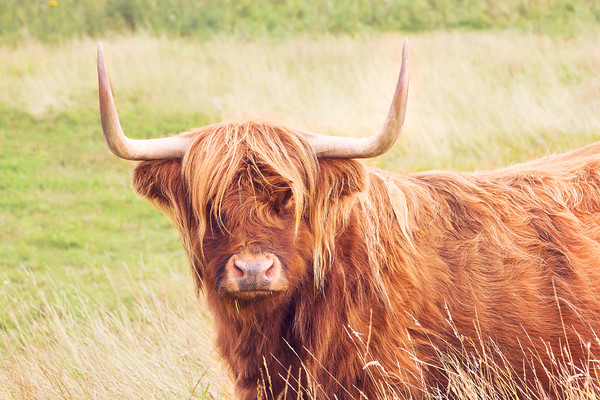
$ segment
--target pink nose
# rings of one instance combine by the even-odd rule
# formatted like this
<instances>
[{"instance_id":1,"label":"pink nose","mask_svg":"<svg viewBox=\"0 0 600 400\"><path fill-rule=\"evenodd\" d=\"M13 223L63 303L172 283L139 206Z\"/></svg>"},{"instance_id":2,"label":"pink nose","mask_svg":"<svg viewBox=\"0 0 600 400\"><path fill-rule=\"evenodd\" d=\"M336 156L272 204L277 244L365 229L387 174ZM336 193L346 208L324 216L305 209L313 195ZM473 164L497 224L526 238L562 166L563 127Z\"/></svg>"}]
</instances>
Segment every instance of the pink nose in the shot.
<instances>
[{"instance_id":1,"label":"pink nose","mask_svg":"<svg viewBox=\"0 0 600 400\"><path fill-rule=\"evenodd\" d=\"M283 277L281 264L275 255L268 253L255 254L243 252L233 255L227 263L226 272L226 279L234 290L242 292L249 291L271 291L279 288Z\"/></svg>"},{"instance_id":2,"label":"pink nose","mask_svg":"<svg viewBox=\"0 0 600 400\"><path fill-rule=\"evenodd\" d=\"M234 260L234 265L236 268L234 272L237 278L258 278L265 277L267 278L271 275L274 263L273 256L270 255L265 257L244 257L246 258L236 257Z\"/></svg>"}]
</instances>

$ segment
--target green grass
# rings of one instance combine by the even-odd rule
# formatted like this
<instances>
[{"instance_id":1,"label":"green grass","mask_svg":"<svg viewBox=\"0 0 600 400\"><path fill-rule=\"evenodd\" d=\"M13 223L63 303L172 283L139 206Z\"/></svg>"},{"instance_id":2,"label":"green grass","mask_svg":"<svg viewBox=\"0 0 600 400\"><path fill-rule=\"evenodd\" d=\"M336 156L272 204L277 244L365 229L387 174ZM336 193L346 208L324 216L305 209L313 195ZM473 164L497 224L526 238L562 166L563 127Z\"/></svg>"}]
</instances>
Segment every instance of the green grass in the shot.
<instances>
[{"instance_id":1,"label":"green grass","mask_svg":"<svg viewBox=\"0 0 600 400\"><path fill-rule=\"evenodd\" d=\"M185 271L185 263L177 236L167 220L150 208L142 205L130 188L129 177L131 165L118 161L104 150L104 144L98 130L96 110L83 108L40 118L36 118L17 110L0 105L0 121L4 122L0 129L3 145L0 151L0 206L2 225L0 232L0 279L4 282L3 295L11 297L41 292L61 291L68 297L76 294L80 287L85 287L103 302L111 303L114 298L113 291L106 281L106 271L117 275L126 266L144 263L145 269L130 270L126 279L142 280L155 274L157 269L170 262ZM166 116L151 110L145 112L138 110L127 118L140 126L141 131L155 129L176 130L207 122L201 115L191 119L175 115ZM50 270L54 278L50 283L38 278L32 286L32 276L44 276ZM0 316L7 309L0 306Z\"/></svg>"},{"instance_id":2,"label":"green grass","mask_svg":"<svg viewBox=\"0 0 600 400\"><path fill-rule=\"evenodd\" d=\"M284 0L109 0L87 1L68 0L38 1L0 1L0 39L8 43L33 38L51 43L84 35L94 37L117 33L148 32L153 34L206 39L215 35L234 35L239 38L254 38L258 36L285 38L300 34L320 35L324 33L343 34L366 34L382 32L421 32L431 30L514 29L524 32L538 32L569 35L588 30L598 30L600 19L600 4L592 0L508 0L499 2L491 0L347 0L328 1Z\"/></svg>"}]
</instances>

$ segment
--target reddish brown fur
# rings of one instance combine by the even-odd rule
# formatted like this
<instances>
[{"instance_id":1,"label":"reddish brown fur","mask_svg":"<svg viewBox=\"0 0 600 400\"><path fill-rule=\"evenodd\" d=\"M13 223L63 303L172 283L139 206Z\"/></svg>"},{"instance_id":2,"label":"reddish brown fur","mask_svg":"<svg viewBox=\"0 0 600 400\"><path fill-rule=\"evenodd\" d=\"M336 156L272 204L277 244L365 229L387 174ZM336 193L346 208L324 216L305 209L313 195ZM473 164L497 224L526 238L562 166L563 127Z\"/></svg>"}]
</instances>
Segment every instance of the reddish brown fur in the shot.
<instances>
[{"instance_id":1,"label":"reddish brown fur","mask_svg":"<svg viewBox=\"0 0 600 400\"><path fill-rule=\"evenodd\" d=\"M505 368L512 369L513 377L533 383L533 370L547 392L554 390L541 366L554 371L551 353L559 360L566 349L576 365L584 364L591 354L600 354L594 331L600 332L600 145L488 173L429 172L403 176L371 168L352 160L328 159L315 160L302 136L292 131L266 124L250 123L213 126L188 133L197 137L183 160L142 162L134 172L135 191L156 203L176 222L188 253L198 288L203 286L217 323L217 347L233 371L239 398L256 399L260 382L268 386L261 394L269 399L287 390L289 398L296 398L294 390L301 386L318 398L359 398L361 392L372 400L390 391L420 397L424 385L438 385L443 392L447 378L439 367L442 352L453 348L466 355L481 354L493 341L506 359ZM223 266L230 255L247 250L274 252L281 260L291 284L287 291L273 298L241 304L216 292Z\"/></svg>"}]
</instances>

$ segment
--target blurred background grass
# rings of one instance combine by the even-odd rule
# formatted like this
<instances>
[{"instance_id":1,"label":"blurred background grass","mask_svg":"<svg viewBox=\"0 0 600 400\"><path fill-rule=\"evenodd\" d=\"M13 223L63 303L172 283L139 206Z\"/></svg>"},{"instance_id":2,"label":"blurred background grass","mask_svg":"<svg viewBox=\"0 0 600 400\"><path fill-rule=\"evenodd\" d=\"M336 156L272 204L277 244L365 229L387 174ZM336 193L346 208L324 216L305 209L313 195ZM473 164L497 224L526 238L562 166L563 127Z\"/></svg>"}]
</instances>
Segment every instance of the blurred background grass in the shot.
<instances>
[{"instance_id":1,"label":"blurred background grass","mask_svg":"<svg viewBox=\"0 0 600 400\"><path fill-rule=\"evenodd\" d=\"M591 0L483 1L479 0L383 1L338 0L325 2L291 1L60 0L42 1L0 0L0 398L205 398L229 396L231 385L214 356L210 319L201 301L195 300L185 258L176 232L162 215L135 197L129 185L132 163L117 159L106 148L99 123L95 69L96 41L102 41L109 72L124 129L132 138L156 137L223 120L261 118L314 132L362 137L380 128L397 78L403 36L410 37L411 85L405 131L391 152L367 163L400 172L441 168L464 170L493 168L580 146L600 139L600 3Z\"/></svg>"},{"instance_id":2,"label":"blurred background grass","mask_svg":"<svg viewBox=\"0 0 600 400\"><path fill-rule=\"evenodd\" d=\"M392 32L420 32L434 30L468 30L515 29L520 31L556 34L574 34L591 29L597 29L600 22L600 3L595 0L417 0L337 0L333 1L279 0L100 0L93 1L63 0L39 1L3 0L0 4L0 40L16 42L33 38L50 43L86 36L94 37L143 31L155 35L167 35L171 37L191 37L204 39L217 35L227 35L243 38L269 37L284 38L300 34L320 35L325 33L336 34L354 34Z\"/></svg>"}]
</instances>

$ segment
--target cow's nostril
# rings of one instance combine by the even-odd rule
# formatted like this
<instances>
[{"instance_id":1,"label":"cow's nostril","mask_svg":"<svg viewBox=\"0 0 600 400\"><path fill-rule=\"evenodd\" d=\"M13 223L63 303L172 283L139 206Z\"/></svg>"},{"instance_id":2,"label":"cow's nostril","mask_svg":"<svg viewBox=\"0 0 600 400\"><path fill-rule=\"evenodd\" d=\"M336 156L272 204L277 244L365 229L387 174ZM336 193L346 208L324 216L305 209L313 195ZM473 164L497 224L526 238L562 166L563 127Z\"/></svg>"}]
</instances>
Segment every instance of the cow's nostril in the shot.
<instances>
[{"instance_id":1,"label":"cow's nostril","mask_svg":"<svg viewBox=\"0 0 600 400\"><path fill-rule=\"evenodd\" d=\"M273 262L272 264L267 270L265 273L266 278L267 277L271 277L272 274L275 270L275 265Z\"/></svg>"},{"instance_id":2,"label":"cow's nostril","mask_svg":"<svg viewBox=\"0 0 600 400\"><path fill-rule=\"evenodd\" d=\"M234 264L234 269L233 274L234 272L234 277L238 278L242 278L244 275L245 274L243 269L238 266L239 265Z\"/></svg>"},{"instance_id":3,"label":"cow's nostril","mask_svg":"<svg viewBox=\"0 0 600 400\"><path fill-rule=\"evenodd\" d=\"M246 273L246 264L242 260L236 259L233 264L234 268L233 269L233 273L235 278L243 278Z\"/></svg>"}]
</instances>

